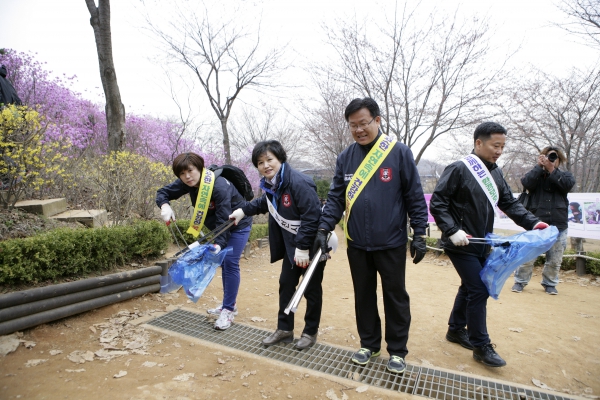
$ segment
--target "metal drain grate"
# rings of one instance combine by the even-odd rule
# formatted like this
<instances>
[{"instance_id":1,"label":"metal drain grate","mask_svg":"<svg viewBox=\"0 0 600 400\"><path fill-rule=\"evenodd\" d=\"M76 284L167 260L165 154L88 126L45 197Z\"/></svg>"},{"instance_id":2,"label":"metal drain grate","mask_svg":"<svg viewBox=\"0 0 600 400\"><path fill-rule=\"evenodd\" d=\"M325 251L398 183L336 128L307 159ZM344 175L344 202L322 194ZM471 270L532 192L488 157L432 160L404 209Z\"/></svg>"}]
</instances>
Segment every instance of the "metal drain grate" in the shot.
<instances>
[{"instance_id":1,"label":"metal drain grate","mask_svg":"<svg viewBox=\"0 0 600 400\"><path fill-rule=\"evenodd\" d=\"M271 332L236 323L226 331L216 331L205 316L179 308L147 323L150 325L200 339L312 370L394 391L422 396L427 398L443 400L504 400L508 399L513 400L571 400L566 397L517 387L467 376L438 370L431 368L408 365L404 374L391 374L386 369L387 360L377 359L364 367L358 366L350 361L353 352L318 343L308 350L300 351L294 349L293 344L280 344L265 348L260 341Z\"/></svg>"}]
</instances>

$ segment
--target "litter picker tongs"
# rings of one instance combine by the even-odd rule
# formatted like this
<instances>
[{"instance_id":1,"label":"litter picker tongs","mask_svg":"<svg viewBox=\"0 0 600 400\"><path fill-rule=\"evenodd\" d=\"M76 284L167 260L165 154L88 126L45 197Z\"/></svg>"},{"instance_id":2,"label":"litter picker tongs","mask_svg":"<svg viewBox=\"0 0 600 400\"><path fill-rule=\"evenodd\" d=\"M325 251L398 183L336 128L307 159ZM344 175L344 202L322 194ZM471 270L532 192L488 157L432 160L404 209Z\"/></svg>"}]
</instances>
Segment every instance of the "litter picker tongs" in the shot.
<instances>
[{"instance_id":1,"label":"litter picker tongs","mask_svg":"<svg viewBox=\"0 0 600 400\"><path fill-rule=\"evenodd\" d=\"M301 282L289 303L284 312L289 316L290 311L295 313L300 302L303 296L309 282L318 264L321 260L322 250L319 248L314 255L313 259L306 271ZM329 233L327 240L331 237L331 233Z\"/></svg>"},{"instance_id":2,"label":"litter picker tongs","mask_svg":"<svg viewBox=\"0 0 600 400\"><path fill-rule=\"evenodd\" d=\"M514 241L506 240L506 238L485 238L471 237L467 236L469 243L480 244L490 244L490 241L492 246L500 246L505 247L510 246L510 244Z\"/></svg>"},{"instance_id":3,"label":"litter picker tongs","mask_svg":"<svg viewBox=\"0 0 600 400\"><path fill-rule=\"evenodd\" d=\"M175 226L180 236L186 246L182 250L179 244L177 238L172 228L171 229L172 234L175 238L177 246L180 248L180 251L175 254L174 257L178 257L186 253L190 250L200 245L208 244L213 243L216 238L225 232L233 226L235 221L233 220L229 220L218 226L213 230L204 235L196 241L188 245L185 240L183 235L175 223ZM168 225L171 227L171 224Z\"/></svg>"}]
</instances>

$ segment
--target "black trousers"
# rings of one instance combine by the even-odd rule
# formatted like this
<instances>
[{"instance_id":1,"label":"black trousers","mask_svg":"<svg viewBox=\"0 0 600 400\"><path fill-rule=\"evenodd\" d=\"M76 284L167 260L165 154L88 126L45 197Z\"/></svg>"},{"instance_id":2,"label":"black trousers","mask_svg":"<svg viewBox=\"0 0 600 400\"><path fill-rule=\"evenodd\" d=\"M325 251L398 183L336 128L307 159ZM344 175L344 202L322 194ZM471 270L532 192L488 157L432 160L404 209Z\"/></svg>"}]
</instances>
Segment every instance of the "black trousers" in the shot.
<instances>
[{"instance_id":1,"label":"black trousers","mask_svg":"<svg viewBox=\"0 0 600 400\"><path fill-rule=\"evenodd\" d=\"M301 268L291 263L288 256L285 254L282 265L282 269L279 280L279 302L278 321L277 328L281 330L290 331L294 329L294 312L290 311L289 315L284 312L295 292L301 276L307 271L307 268ZM322 309L322 284L324 269L326 260L318 264L305 291L304 296L307 302L305 317L305 325L302 333L313 335L317 333L319 327Z\"/></svg>"},{"instance_id":2,"label":"black trousers","mask_svg":"<svg viewBox=\"0 0 600 400\"><path fill-rule=\"evenodd\" d=\"M486 259L472 255L446 252L454 266L461 279L461 284L458 290L448 323L451 330L459 330L468 327L469 339L473 346L480 347L491 342L488 334L486 318L487 300L490 295L479 274L482 269Z\"/></svg>"},{"instance_id":3,"label":"black trousers","mask_svg":"<svg viewBox=\"0 0 600 400\"><path fill-rule=\"evenodd\" d=\"M406 257L406 244L397 248L377 251L365 251L348 246L347 251L354 289L356 321L362 347L375 351L379 351L381 347L382 332L380 319L377 304L377 272L381 277L385 318L385 337L388 354L404 357L408 354L407 344L411 318L409 296L405 287Z\"/></svg>"}]
</instances>

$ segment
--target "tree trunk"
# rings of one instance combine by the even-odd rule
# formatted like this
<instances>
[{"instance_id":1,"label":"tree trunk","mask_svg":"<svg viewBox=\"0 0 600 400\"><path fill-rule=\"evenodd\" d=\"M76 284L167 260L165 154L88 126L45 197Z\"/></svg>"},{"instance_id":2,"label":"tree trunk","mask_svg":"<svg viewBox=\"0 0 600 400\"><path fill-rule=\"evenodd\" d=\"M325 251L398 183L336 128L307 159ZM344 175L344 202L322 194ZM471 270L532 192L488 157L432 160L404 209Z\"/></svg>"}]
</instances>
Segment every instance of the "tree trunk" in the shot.
<instances>
[{"instance_id":1,"label":"tree trunk","mask_svg":"<svg viewBox=\"0 0 600 400\"><path fill-rule=\"evenodd\" d=\"M125 142L125 109L122 103L113 60L110 21L110 0L98 0L99 4L97 8L94 0L85 0L91 16L90 23L93 28L97 49L101 79L105 95L106 103L105 109L107 121L108 145L109 152L122 150Z\"/></svg>"},{"instance_id":2,"label":"tree trunk","mask_svg":"<svg viewBox=\"0 0 600 400\"><path fill-rule=\"evenodd\" d=\"M227 164L231 164L230 139L229 141L229 138L227 124L227 119L222 117L221 122L222 129L223 135L223 145L225 156L225 161Z\"/></svg>"}]
</instances>

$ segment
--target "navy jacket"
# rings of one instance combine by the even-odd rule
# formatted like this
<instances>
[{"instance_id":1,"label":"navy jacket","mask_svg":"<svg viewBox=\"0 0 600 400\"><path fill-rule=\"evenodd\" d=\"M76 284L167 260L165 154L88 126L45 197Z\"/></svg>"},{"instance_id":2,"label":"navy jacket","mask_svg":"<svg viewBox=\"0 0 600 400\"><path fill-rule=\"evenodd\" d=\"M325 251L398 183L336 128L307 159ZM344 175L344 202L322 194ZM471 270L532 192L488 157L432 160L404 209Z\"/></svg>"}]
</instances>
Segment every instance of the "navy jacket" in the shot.
<instances>
[{"instance_id":1,"label":"navy jacket","mask_svg":"<svg viewBox=\"0 0 600 400\"><path fill-rule=\"evenodd\" d=\"M291 264L295 265L294 259L295 249L306 250L311 250L311 258L313 244L316 234L320 214L321 204L316 191L316 185L310 177L293 169L287 163L283 163L279 173L281 174L278 187L273 189L274 195L268 192L246 204L242 209L246 215L264 214L268 212L267 201L271 202L281 217L290 220L301 220L301 225L296 235L280 227L270 214L269 218L269 235L271 259L272 263L282 259L287 254ZM266 187L264 177L261 181L261 187Z\"/></svg>"},{"instance_id":2,"label":"navy jacket","mask_svg":"<svg viewBox=\"0 0 600 400\"><path fill-rule=\"evenodd\" d=\"M233 184L223 177L219 176L216 180L214 185L210 203L207 215L205 219L205 225L208 229L212 230L227 221L232 211L244 205L245 201ZM171 200L175 200L189 193L193 207L195 207L199 188L189 186L178 179L170 184L165 186L157 191L156 200L156 204L160 207ZM216 238L215 243L219 245L221 248L225 248L232 232L248 227L252 225L252 219L248 217L244 217L237 226L234 226Z\"/></svg>"},{"instance_id":3,"label":"navy jacket","mask_svg":"<svg viewBox=\"0 0 600 400\"><path fill-rule=\"evenodd\" d=\"M537 165L520 180L524 187L528 190L530 194L529 210L537 217L547 224L556 226L561 231L568 228L568 207L569 203L567 197L568 192L572 189L575 184L575 177L569 172L555 168L551 174L545 171L541 166Z\"/></svg>"},{"instance_id":4,"label":"navy jacket","mask_svg":"<svg viewBox=\"0 0 600 400\"><path fill-rule=\"evenodd\" d=\"M352 240L347 242L349 246L369 251L397 248L407 243L407 213L410 218L410 224L415 234L423 236L426 232L428 216L427 208L416 165L411 150L405 145L397 142L393 148L364 188L362 192L354 203L348 224L348 233ZM352 176L377 140L374 140L370 145L364 146L354 143L342 152L337 158L335 175L328 196L318 228L331 231L340 220L346 207L345 199L346 188Z\"/></svg>"},{"instance_id":5,"label":"navy jacket","mask_svg":"<svg viewBox=\"0 0 600 400\"><path fill-rule=\"evenodd\" d=\"M493 231L494 217L494 210L482 188L464 163L459 160L446 167L440 178L430 201L430 211L442 233L442 244L444 249L451 252L469 254L479 257L486 257L491 246L485 244L478 244L470 243L466 246L454 246L449 237L461 229L471 236L481 238ZM511 219L518 225L528 230L532 229L540 221L534 215L527 211L512 193L497 164L483 161L487 167L497 186L499 194L498 207Z\"/></svg>"}]
</instances>

